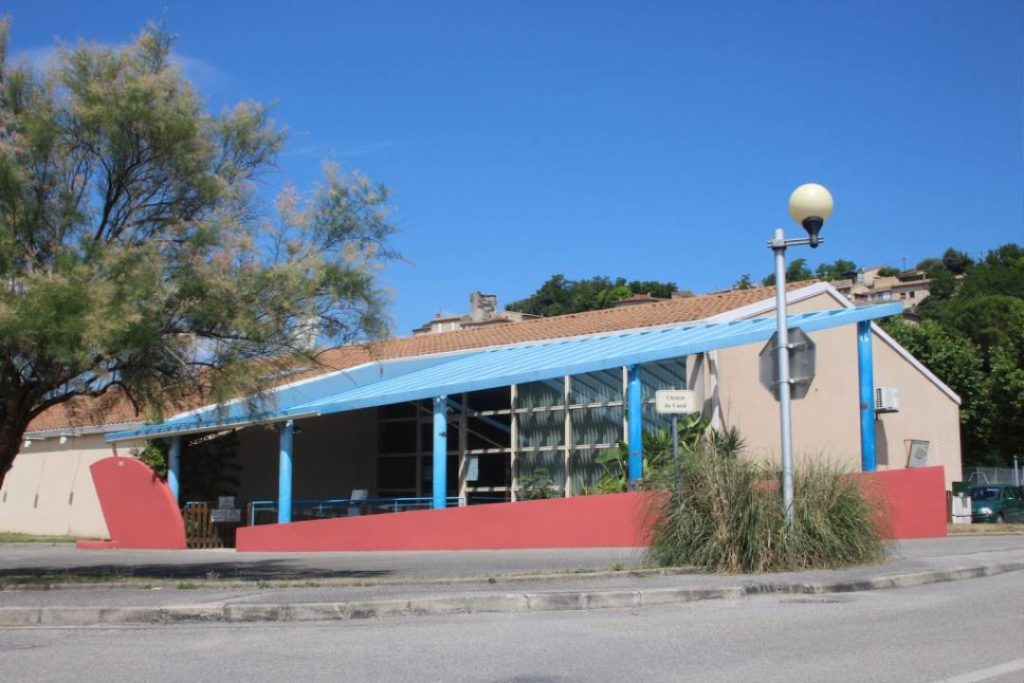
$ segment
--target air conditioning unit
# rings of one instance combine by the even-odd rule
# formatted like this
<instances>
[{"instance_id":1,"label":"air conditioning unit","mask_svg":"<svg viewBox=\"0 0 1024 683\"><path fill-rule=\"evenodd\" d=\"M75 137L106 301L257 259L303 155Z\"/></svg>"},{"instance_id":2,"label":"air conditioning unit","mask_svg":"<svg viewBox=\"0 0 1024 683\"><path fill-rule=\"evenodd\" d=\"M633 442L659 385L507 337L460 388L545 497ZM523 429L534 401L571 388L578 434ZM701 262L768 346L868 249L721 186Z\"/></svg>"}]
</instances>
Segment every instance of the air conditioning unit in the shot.
<instances>
[{"instance_id":1,"label":"air conditioning unit","mask_svg":"<svg viewBox=\"0 0 1024 683\"><path fill-rule=\"evenodd\" d=\"M875 390L875 411L883 413L890 412L899 412L899 394L897 389L888 387L877 387Z\"/></svg>"}]
</instances>

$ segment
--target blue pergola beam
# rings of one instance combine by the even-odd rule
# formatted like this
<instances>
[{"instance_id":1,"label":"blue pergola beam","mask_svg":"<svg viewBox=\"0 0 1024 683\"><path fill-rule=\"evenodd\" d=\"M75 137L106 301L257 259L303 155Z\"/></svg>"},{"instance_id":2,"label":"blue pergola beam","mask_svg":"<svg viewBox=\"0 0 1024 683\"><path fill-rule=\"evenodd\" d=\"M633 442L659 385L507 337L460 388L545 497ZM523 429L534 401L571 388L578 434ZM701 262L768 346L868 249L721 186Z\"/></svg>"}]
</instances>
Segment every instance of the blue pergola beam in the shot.
<instances>
[{"instance_id":1,"label":"blue pergola beam","mask_svg":"<svg viewBox=\"0 0 1024 683\"><path fill-rule=\"evenodd\" d=\"M560 339L480 350L422 365L414 371L384 379L371 385L353 387L312 401L293 403L279 402L276 412L249 423L332 413L425 399L586 373L766 341L777 328L773 318L759 318L732 322L687 324ZM897 303L792 315L788 317L789 327L799 327L808 333L899 314L903 308ZM194 424L189 419L107 435L108 442L165 434L216 430L217 422ZM328 380L333 387L339 384L338 376Z\"/></svg>"},{"instance_id":2,"label":"blue pergola beam","mask_svg":"<svg viewBox=\"0 0 1024 683\"><path fill-rule=\"evenodd\" d=\"M415 373L312 403L298 406L294 410L315 410L323 414L428 398L431 393L453 394L524 383L667 359L715 349L733 347L767 340L775 330L775 320L766 318L734 322L641 330L582 338L573 338L513 347L498 347ZM812 332L899 313L902 309L899 303L795 315L789 317L790 326Z\"/></svg>"}]
</instances>

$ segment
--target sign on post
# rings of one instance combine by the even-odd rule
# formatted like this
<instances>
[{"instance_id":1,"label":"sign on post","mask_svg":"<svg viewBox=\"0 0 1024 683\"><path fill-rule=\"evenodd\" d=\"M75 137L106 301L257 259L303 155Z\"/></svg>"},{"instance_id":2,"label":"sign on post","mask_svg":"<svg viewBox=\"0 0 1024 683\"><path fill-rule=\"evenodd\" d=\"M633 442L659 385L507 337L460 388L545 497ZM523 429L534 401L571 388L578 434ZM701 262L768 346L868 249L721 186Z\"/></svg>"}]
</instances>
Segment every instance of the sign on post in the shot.
<instances>
[{"instance_id":1,"label":"sign on post","mask_svg":"<svg viewBox=\"0 0 1024 683\"><path fill-rule=\"evenodd\" d=\"M689 414L697 412L696 405L695 392L691 390L657 390L656 395L656 409L659 414L670 414L672 419L672 448L675 473L675 493L677 501L681 499L681 476L678 435L678 415L683 414Z\"/></svg>"},{"instance_id":2,"label":"sign on post","mask_svg":"<svg viewBox=\"0 0 1024 683\"><path fill-rule=\"evenodd\" d=\"M658 390L656 393L656 409L659 414L688 414L696 412L694 391L690 390Z\"/></svg>"},{"instance_id":3,"label":"sign on post","mask_svg":"<svg viewBox=\"0 0 1024 683\"><path fill-rule=\"evenodd\" d=\"M801 328L792 328L788 330L789 343L790 395L793 400L803 398L808 392L815 375L816 365L816 344ZM772 393L777 401L779 398L778 390L779 378L777 348L777 333L775 333L759 353L759 378L762 385Z\"/></svg>"}]
</instances>

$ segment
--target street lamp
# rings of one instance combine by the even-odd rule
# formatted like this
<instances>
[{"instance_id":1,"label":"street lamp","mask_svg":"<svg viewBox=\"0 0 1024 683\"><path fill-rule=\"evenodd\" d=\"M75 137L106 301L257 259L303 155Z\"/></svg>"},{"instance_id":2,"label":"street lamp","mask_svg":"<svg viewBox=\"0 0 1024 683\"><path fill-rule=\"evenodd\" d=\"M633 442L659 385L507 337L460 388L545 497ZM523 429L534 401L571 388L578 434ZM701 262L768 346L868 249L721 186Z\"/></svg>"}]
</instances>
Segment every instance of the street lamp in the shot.
<instances>
[{"instance_id":1,"label":"street lamp","mask_svg":"<svg viewBox=\"0 0 1024 683\"><path fill-rule=\"evenodd\" d=\"M773 239L768 244L774 253L776 294L778 390L781 435L783 505L787 526L793 523L793 467L791 421L791 383L789 367L789 346L786 305L786 275L785 252L787 247L806 245L815 248L824 241L819 236L822 226L832 213L833 201L831 194L824 186L809 182L795 189L789 198L789 211L794 220L807 231L809 237L787 240L781 227L775 230Z\"/></svg>"}]
</instances>

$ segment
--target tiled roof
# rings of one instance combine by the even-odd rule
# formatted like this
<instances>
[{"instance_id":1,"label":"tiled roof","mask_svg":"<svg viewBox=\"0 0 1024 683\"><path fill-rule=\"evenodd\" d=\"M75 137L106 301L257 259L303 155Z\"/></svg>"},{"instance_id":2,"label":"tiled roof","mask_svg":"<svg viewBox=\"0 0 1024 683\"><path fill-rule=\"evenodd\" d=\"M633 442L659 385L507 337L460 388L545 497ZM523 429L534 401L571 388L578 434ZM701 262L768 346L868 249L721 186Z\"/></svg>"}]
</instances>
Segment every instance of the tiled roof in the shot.
<instances>
[{"instance_id":1,"label":"tiled roof","mask_svg":"<svg viewBox=\"0 0 1024 683\"><path fill-rule=\"evenodd\" d=\"M290 382L374 361L495 346L700 320L774 297L774 287L755 287L744 290L733 290L698 296L523 321L514 324L490 325L447 332L422 334L389 339L370 344L345 346L327 350L321 354L319 366L304 373L289 375L285 381ZM46 431L77 427L107 425L143 420L121 392L114 392L98 400L78 399L49 409L31 423L29 431ZM809 286L809 282L789 283L789 291Z\"/></svg>"},{"instance_id":2,"label":"tiled roof","mask_svg":"<svg viewBox=\"0 0 1024 683\"><path fill-rule=\"evenodd\" d=\"M120 390L107 391L101 398L76 397L64 403L51 407L38 416L31 422L28 432L42 432L85 427L138 422L143 420L135 410L131 403Z\"/></svg>"}]
</instances>

